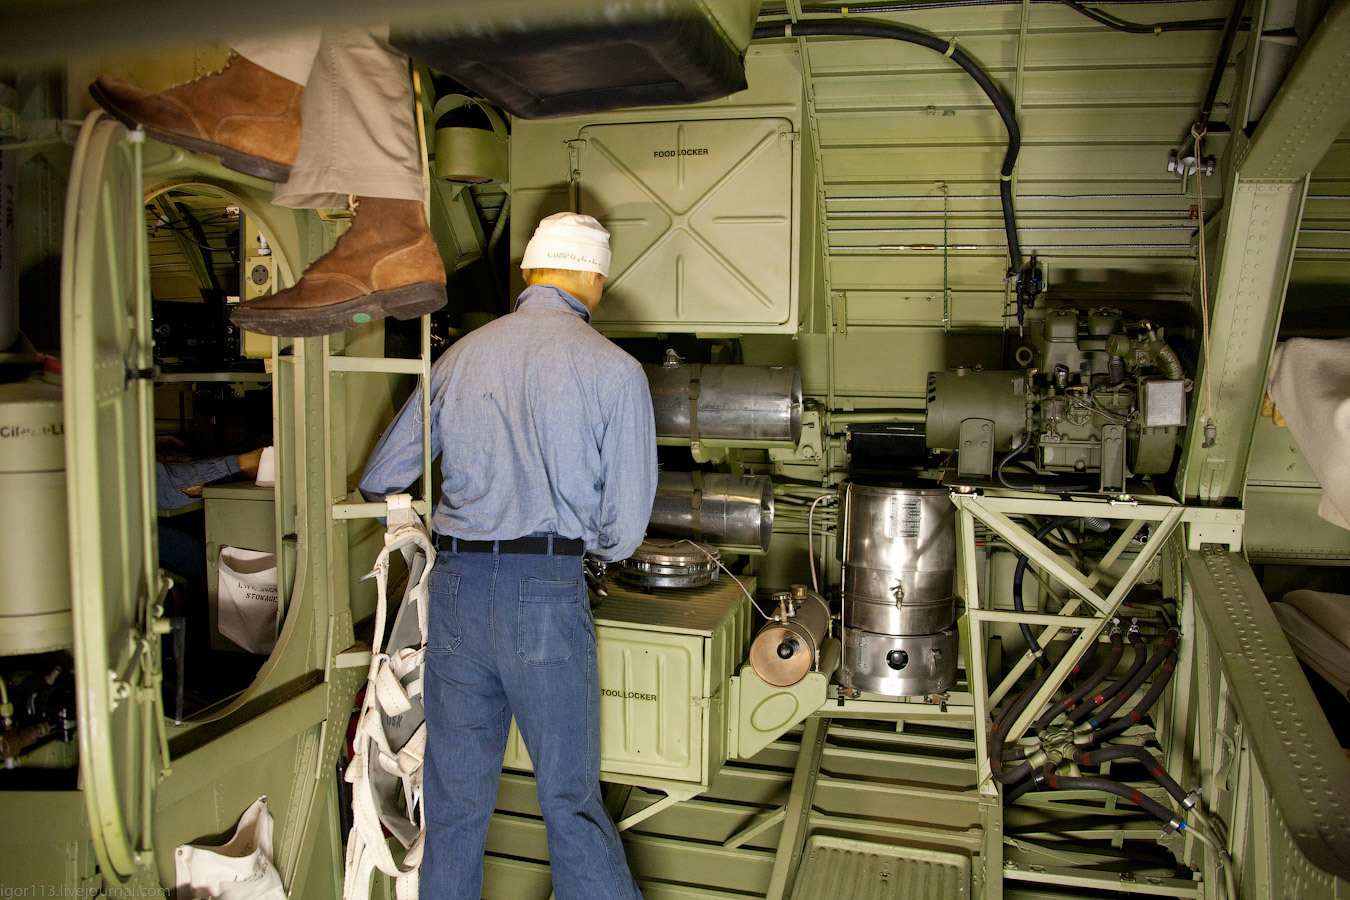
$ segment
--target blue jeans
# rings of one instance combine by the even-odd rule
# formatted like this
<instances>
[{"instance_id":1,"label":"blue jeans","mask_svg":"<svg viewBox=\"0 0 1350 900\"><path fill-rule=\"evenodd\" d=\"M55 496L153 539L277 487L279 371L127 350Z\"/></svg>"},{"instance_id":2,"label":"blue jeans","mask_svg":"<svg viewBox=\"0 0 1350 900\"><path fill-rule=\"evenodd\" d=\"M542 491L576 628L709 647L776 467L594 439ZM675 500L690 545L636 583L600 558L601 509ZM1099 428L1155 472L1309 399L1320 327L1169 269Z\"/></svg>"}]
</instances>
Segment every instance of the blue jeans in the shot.
<instances>
[{"instance_id":1,"label":"blue jeans","mask_svg":"<svg viewBox=\"0 0 1350 900\"><path fill-rule=\"evenodd\" d=\"M424 698L428 738L424 774L424 805L428 831L420 877L422 900L480 900L487 828L493 815L511 716L515 718L532 761L546 830L553 886L557 900L641 900L614 824L603 804L599 786L599 695L595 635L579 556L439 552L432 573Z\"/></svg>"}]
</instances>

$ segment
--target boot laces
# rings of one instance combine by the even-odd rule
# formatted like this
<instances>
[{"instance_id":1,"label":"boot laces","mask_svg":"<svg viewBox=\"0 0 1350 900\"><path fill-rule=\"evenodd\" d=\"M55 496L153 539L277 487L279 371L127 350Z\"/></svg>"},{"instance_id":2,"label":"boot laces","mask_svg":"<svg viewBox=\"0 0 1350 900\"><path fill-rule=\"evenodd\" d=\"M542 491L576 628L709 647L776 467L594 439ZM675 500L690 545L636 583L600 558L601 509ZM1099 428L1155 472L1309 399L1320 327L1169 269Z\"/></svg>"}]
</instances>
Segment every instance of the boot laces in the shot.
<instances>
[{"instance_id":1,"label":"boot laces","mask_svg":"<svg viewBox=\"0 0 1350 900\"><path fill-rule=\"evenodd\" d=\"M221 74L231 67L238 54L231 49L224 64L218 70L203 73L184 83L185 85L196 84L206 79L214 77Z\"/></svg>"}]
</instances>

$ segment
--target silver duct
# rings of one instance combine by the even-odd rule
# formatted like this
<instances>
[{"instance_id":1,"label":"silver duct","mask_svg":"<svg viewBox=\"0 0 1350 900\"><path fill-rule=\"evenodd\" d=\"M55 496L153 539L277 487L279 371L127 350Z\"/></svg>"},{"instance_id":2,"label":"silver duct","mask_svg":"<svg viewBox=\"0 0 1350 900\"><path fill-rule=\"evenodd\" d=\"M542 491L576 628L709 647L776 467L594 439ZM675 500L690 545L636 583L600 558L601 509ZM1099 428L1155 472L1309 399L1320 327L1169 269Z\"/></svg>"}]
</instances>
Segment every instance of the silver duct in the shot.
<instances>
[{"instance_id":1,"label":"silver duct","mask_svg":"<svg viewBox=\"0 0 1350 900\"><path fill-rule=\"evenodd\" d=\"M731 547L756 547L767 551L772 527L774 505L771 480L766 476L740 476L716 473L660 472L650 522L650 531Z\"/></svg>"},{"instance_id":2,"label":"silver duct","mask_svg":"<svg viewBox=\"0 0 1350 900\"><path fill-rule=\"evenodd\" d=\"M800 437L802 418L802 390L800 372L796 367L773 367L687 364L671 351L663 365L644 365L651 392L658 436L696 440L778 442L795 445Z\"/></svg>"}]
</instances>

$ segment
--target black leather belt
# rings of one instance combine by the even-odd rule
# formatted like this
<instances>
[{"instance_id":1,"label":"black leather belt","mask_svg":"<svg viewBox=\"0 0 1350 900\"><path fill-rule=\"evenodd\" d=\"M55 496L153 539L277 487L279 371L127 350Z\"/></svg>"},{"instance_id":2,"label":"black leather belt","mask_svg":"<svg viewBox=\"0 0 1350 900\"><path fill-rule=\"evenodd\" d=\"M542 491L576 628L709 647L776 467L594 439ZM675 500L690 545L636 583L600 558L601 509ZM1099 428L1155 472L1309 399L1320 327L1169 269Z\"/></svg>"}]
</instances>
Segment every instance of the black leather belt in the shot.
<instances>
[{"instance_id":1,"label":"black leather belt","mask_svg":"<svg viewBox=\"0 0 1350 900\"><path fill-rule=\"evenodd\" d=\"M551 550L549 545L550 539L542 536L524 537L511 540L484 541L464 540L437 534L435 541L437 550L462 553L478 553L531 554L563 556L582 556L585 548L583 540L553 537Z\"/></svg>"}]
</instances>

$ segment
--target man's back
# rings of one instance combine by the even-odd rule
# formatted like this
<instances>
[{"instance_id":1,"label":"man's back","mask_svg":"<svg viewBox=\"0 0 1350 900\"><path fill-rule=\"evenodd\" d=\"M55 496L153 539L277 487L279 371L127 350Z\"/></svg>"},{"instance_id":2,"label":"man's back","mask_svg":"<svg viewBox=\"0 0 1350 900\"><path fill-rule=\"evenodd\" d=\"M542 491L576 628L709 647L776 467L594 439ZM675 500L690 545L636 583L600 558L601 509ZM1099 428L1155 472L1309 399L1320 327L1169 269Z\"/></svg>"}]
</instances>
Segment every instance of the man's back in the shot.
<instances>
[{"instance_id":1,"label":"man's back","mask_svg":"<svg viewBox=\"0 0 1350 900\"><path fill-rule=\"evenodd\" d=\"M470 540L507 539L544 532L586 539L587 550L609 560L627 557L641 540L655 490L654 425L646 379L638 362L600 335L586 322L584 307L561 290L539 285L523 292L517 311L481 328L457 342L432 368L433 451L441 453L442 493L433 521L437 532ZM402 473L387 476L380 471L392 434L407 418L403 414L377 450L361 488L373 494L398 489Z\"/></svg>"}]
</instances>

